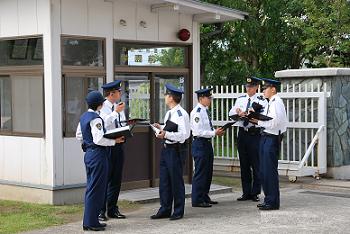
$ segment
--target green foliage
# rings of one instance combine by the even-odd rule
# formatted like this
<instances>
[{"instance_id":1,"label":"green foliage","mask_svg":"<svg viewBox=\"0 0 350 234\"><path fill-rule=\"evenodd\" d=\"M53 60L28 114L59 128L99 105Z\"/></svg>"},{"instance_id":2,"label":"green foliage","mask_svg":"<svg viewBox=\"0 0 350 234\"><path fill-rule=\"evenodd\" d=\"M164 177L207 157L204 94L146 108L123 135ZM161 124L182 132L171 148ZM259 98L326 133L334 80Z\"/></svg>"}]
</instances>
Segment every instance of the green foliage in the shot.
<instances>
[{"instance_id":1,"label":"green foliage","mask_svg":"<svg viewBox=\"0 0 350 234\"><path fill-rule=\"evenodd\" d=\"M158 61L163 65L161 66L172 67L180 67L184 66L185 62L184 60L185 56L184 52L184 48L176 47L171 47L173 48L166 49L162 49L161 53L158 55L156 55L156 61Z\"/></svg>"},{"instance_id":2,"label":"green foliage","mask_svg":"<svg viewBox=\"0 0 350 234\"><path fill-rule=\"evenodd\" d=\"M202 25L201 30L201 80L203 85L241 84L246 76L251 75L273 78L275 71L286 69L297 69L304 65L312 67L337 66L349 66L350 48L350 7L346 0L265 0L243 1L219 0L205 0L208 2L244 11L249 13L249 19L242 21L229 22L221 24Z\"/></svg>"}]
</instances>

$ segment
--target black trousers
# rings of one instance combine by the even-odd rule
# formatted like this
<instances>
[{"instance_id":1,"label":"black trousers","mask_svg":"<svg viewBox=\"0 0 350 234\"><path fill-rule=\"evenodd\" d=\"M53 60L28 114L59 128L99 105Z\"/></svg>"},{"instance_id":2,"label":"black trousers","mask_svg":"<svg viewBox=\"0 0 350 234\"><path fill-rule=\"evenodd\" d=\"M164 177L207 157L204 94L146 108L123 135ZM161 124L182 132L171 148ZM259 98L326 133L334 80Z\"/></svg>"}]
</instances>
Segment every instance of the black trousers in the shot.
<instances>
[{"instance_id":1,"label":"black trousers","mask_svg":"<svg viewBox=\"0 0 350 234\"><path fill-rule=\"evenodd\" d=\"M241 175L241 179L243 194L245 196L249 196L261 194L260 166L259 153L260 137L260 133L252 133L245 131L240 128L238 135L238 148L240 164Z\"/></svg>"},{"instance_id":2,"label":"black trousers","mask_svg":"<svg viewBox=\"0 0 350 234\"><path fill-rule=\"evenodd\" d=\"M115 146L109 147L110 151L108 155L108 176L107 187L104 205L101 210L101 213L105 213L107 209L107 214L111 214L115 213L118 208L117 204L120 192L122 179L123 170L124 162L124 155L123 144L116 144Z\"/></svg>"}]
</instances>

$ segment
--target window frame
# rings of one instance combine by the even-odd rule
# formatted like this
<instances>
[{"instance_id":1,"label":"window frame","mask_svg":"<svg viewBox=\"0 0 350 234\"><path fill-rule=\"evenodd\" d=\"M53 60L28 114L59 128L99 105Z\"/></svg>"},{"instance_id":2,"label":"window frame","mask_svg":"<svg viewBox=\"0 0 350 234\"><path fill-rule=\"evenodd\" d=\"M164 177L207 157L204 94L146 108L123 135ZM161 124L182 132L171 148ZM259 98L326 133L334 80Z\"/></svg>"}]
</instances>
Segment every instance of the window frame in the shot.
<instances>
[{"instance_id":1,"label":"window frame","mask_svg":"<svg viewBox=\"0 0 350 234\"><path fill-rule=\"evenodd\" d=\"M102 37L83 36L62 34L61 37L61 66L62 70L61 74L62 94L62 138L71 138L75 137L75 131L71 132L67 131L67 127L66 123L67 115L66 117L67 111L66 109L67 91L66 87L67 83L67 79L82 78L87 78L84 81L84 85L83 90L85 86L86 88L87 79L90 78L100 77L103 78L103 83L106 84L106 38ZM63 65L63 55L62 57L64 47L63 43L63 39L67 39L68 38L72 39L89 40L101 40L103 44L103 66L99 67L87 66L81 66Z\"/></svg>"},{"instance_id":2,"label":"window frame","mask_svg":"<svg viewBox=\"0 0 350 234\"><path fill-rule=\"evenodd\" d=\"M38 76L41 78L42 86L43 94L42 92L43 100L42 98L43 114L43 121L42 125L43 129L42 133L36 133L22 132L16 131L0 130L0 135L3 136L16 136L27 137L44 138L45 136L46 129L45 122L45 82L43 70L43 65L37 65L33 66L18 66L4 67L0 68L0 76L2 76L9 77L11 81L11 89L12 87L12 79L17 79L10 76L20 75L23 76ZM14 104L11 100L11 109L12 111L13 110ZM11 110L11 118L11 122L13 122L13 113ZM12 100L12 95L11 98Z\"/></svg>"}]
</instances>

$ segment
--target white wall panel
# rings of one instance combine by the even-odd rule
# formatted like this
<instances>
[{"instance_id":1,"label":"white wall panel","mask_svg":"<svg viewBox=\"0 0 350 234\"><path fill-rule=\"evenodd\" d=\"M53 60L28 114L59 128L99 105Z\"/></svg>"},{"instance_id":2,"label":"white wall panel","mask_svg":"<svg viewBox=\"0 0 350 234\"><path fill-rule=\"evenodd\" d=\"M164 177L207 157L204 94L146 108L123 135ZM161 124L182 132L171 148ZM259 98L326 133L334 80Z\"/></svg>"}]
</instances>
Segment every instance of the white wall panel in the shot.
<instances>
[{"instance_id":1,"label":"white wall panel","mask_svg":"<svg viewBox=\"0 0 350 234\"><path fill-rule=\"evenodd\" d=\"M85 169L84 160L84 154L82 151L80 144L78 140L74 138L65 138L64 141L64 185L86 183Z\"/></svg>"},{"instance_id":2,"label":"white wall panel","mask_svg":"<svg viewBox=\"0 0 350 234\"><path fill-rule=\"evenodd\" d=\"M89 35L106 37L105 36L113 33L113 4L110 2L106 2L103 0L88 0L88 33Z\"/></svg>"},{"instance_id":3,"label":"white wall panel","mask_svg":"<svg viewBox=\"0 0 350 234\"><path fill-rule=\"evenodd\" d=\"M0 179L3 179L4 177L5 156L4 157L5 153L4 138L5 137L0 137Z\"/></svg>"},{"instance_id":4,"label":"white wall panel","mask_svg":"<svg viewBox=\"0 0 350 234\"><path fill-rule=\"evenodd\" d=\"M137 36L137 40L148 41L157 41L158 39L158 13L151 12L151 9L150 11L151 6L143 1L139 1L137 5L137 15L136 20ZM146 22L146 28L145 28L141 26L140 25L141 20L142 21Z\"/></svg>"},{"instance_id":5,"label":"white wall panel","mask_svg":"<svg viewBox=\"0 0 350 234\"><path fill-rule=\"evenodd\" d=\"M38 34L45 34L43 33L49 31L50 26L50 22L49 15L50 8L48 8L47 0L37 0L37 22Z\"/></svg>"},{"instance_id":6,"label":"white wall panel","mask_svg":"<svg viewBox=\"0 0 350 234\"><path fill-rule=\"evenodd\" d=\"M0 21L1 27L1 37L5 37L18 36L18 1L16 0L1 0L0 3L0 9L1 19L0 17L1 23Z\"/></svg>"},{"instance_id":7,"label":"white wall panel","mask_svg":"<svg viewBox=\"0 0 350 234\"><path fill-rule=\"evenodd\" d=\"M87 0L61 0L61 14L62 32L63 34L82 35L88 35L88 13Z\"/></svg>"},{"instance_id":8,"label":"white wall panel","mask_svg":"<svg viewBox=\"0 0 350 234\"><path fill-rule=\"evenodd\" d=\"M191 33L191 37L190 38L186 43L192 43L193 41L193 19L192 15L184 14L180 14L179 17L179 30L182 29L187 29ZM179 42L182 42L180 39Z\"/></svg>"},{"instance_id":9,"label":"white wall panel","mask_svg":"<svg viewBox=\"0 0 350 234\"><path fill-rule=\"evenodd\" d=\"M43 153L41 149L42 149L42 145L44 144L44 140L40 138L22 138L21 144L22 150L22 160L21 171L22 169L21 176L21 182L25 183L36 184L41 184L41 175L42 167L41 158L42 160L41 154Z\"/></svg>"},{"instance_id":10,"label":"white wall panel","mask_svg":"<svg viewBox=\"0 0 350 234\"><path fill-rule=\"evenodd\" d=\"M114 1L113 3L114 15L114 38L119 39L132 40L136 40L136 16L137 6L136 2L132 1L133 0L128 1L124 1L118 0L120 1ZM119 23L121 19L125 20L126 22L126 26L123 26Z\"/></svg>"},{"instance_id":11,"label":"white wall panel","mask_svg":"<svg viewBox=\"0 0 350 234\"><path fill-rule=\"evenodd\" d=\"M159 11L159 41L170 42L178 42L177 35L177 33L179 29L179 16L178 12L174 11Z\"/></svg>"},{"instance_id":12,"label":"white wall panel","mask_svg":"<svg viewBox=\"0 0 350 234\"><path fill-rule=\"evenodd\" d=\"M18 0L18 23L19 35L29 35L36 34L38 33L37 14L37 1L35 0Z\"/></svg>"},{"instance_id":13,"label":"white wall panel","mask_svg":"<svg viewBox=\"0 0 350 234\"><path fill-rule=\"evenodd\" d=\"M4 174L3 179L6 180L20 182L21 180L22 151L22 145L21 138L17 137L4 137L4 155L1 156L4 157Z\"/></svg>"}]
</instances>

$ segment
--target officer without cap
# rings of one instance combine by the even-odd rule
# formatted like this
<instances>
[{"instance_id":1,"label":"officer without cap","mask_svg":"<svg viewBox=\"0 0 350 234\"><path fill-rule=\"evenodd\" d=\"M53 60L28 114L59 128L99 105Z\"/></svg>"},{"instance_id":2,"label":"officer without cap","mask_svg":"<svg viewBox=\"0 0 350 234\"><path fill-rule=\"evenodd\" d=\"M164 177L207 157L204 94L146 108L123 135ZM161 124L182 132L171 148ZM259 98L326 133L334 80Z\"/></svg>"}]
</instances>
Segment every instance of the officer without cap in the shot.
<instances>
[{"instance_id":1,"label":"officer without cap","mask_svg":"<svg viewBox=\"0 0 350 234\"><path fill-rule=\"evenodd\" d=\"M198 98L198 104L191 112L190 117L190 121L192 133L194 139L192 145L192 154L195 164L195 170L192 183L192 207L200 207L204 208L213 206L211 205L219 203L211 200L209 196L210 187L212 180L214 155L211 139L216 136L222 136L225 131L221 128L214 129L213 127L210 113L208 109L211 104L212 98L212 88L206 88L195 91Z\"/></svg>"},{"instance_id":2,"label":"officer without cap","mask_svg":"<svg viewBox=\"0 0 350 234\"><path fill-rule=\"evenodd\" d=\"M252 200L256 202L259 201L259 195L261 192L261 183L259 171L260 164L259 163L259 145L261 128L251 123L250 124L248 119L244 119L236 124L239 128L238 135L238 148L240 164L241 178L242 187L243 193L241 197L237 198L238 201ZM257 112L262 112L268 102L256 93L261 79L254 77L248 77L246 80L246 94L237 98L235 104L230 111L228 115L237 115L240 117L246 117L251 109L255 108Z\"/></svg>"}]
</instances>

